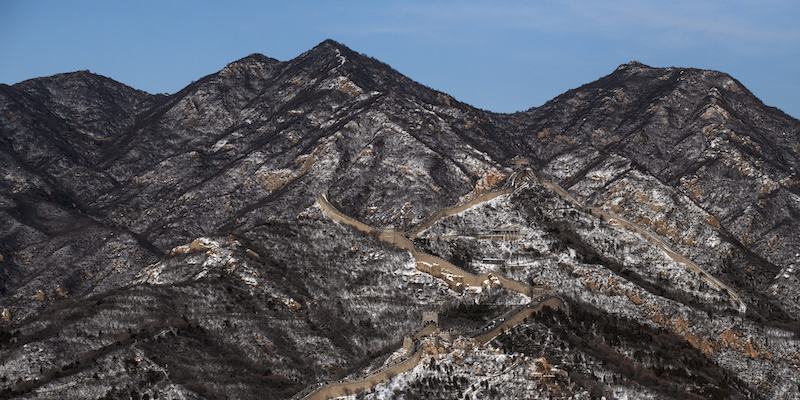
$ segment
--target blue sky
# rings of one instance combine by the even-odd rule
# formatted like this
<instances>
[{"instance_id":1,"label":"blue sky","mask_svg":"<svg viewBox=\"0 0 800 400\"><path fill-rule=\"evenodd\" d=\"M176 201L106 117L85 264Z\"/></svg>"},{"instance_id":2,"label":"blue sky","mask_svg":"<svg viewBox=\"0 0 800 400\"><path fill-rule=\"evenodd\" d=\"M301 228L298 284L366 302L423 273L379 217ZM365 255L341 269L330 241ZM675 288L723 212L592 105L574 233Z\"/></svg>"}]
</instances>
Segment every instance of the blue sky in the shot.
<instances>
[{"instance_id":1,"label":"blue sky","mask_svg":"<svg viewBox=\"0 0 800 400\"><path fill-rule=\"evenodd\" d=\"M800 2L796 0L656 1L613 0L505 1L408 1L404 2L346 1L226 1L130 0L78 1L0 0L0 83L13 84L29 78L86 69L151 93L174 93L191 82L249 54L260 53L281 60L290 60L328 37L382 61L415 80L480 108L501 112L512 112L540 105L559 94L612 72L619 65L634 59L656 67L677 66L719 70L733 75L768 105L777 107L795 117L800 117Z\"/></svg>"}]
</instances>

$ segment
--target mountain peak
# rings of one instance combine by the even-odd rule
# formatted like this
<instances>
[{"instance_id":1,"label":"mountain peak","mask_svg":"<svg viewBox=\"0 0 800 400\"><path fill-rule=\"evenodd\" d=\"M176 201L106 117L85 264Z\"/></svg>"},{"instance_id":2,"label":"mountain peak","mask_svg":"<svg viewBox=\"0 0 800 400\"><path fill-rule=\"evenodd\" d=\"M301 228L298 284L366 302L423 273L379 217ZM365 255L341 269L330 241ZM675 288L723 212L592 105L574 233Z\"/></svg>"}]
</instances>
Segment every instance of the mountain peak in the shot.
<instances>
[{"instance_id":1,"label":"mountain peak","mask_svg":"<svg viewBox=\"0 0 800 400\"><path fill-rule=\"evenodd\" d=\"M363 56L344 45L331 39L327 39L316 46L307 52L302 54L298 59L310 60L314 60L325 63L336 63L337 66L343 66L349 61L355 61L363 57Z\"/></svg>"},{"instance_id":2,"label":"mountain peak","mask_svg":"<svg viewBox=\"0 0 800 400\"><path fill-rule=\"evenodd\" d=\"M641 61L634 60L624 64L622 64L616 68L616 71L629 70L654 69L653 68L640 62Z\"/></svg>"},{"instance_id":3,"label":"mountain peak","mask_svg":"<svg viewBox=\"0 0 800 400\"><path fill-rule=\"evenodd\" d=\"M247 63L259 63L270 64L275 63L280 61L264 55L259 53L253 53L249 55L231 63L231 64L236 63L242 64Z\"/></svg>"},{"instance_id":4,"label":"mountain peak","mask_svg":"<svg viewBox=\"0 0 800 400\"><path fill-rule=\"evenodd\" d=\"M222 77L232 77L236 76L243 77L247 75L252 76L264 76L270 72L274 66L280 64L280 61L263 55L258 53L254 53L229 64L218 73Z\"/></svg>"},{"instance_id":5,"label":"mountain peak","mask_svg":"<svg viewBox=\"0 0 800 400\"><path fill-rule=\"evenodd\" d=\"M344 45L331 39L327 39L299 56L298 59L304 59L308 57L326 59L331 57L340 56L344 54L350 55L355 53L351 49Z\"/></svg>"},{"instance_id":6,"label":"mountain peak","mask_svg":"<svg viewBox=\"0 0 800 400\"><path fill-rule=\"evenodd\" d=\"M353 51L345 45L336 41L332 39L327 39L325 40L315 47L315 49L320 48L339 49L337 50L344 51Z\"/></svg>"},{"instance_id":7,"label":"mountain peak","mask_svg":"<svg viewBox=\"0 0 800 400\"><path fill-rule=\"evenodd\" d=\"M75 72L62 73L49 76L30 79L18 83L12 86L25 90L29 90L34 87L49 87L53 85L59 86L80 84L97 86L106 85L118 85L127 86L112 79L105 76L94 73L88 70L73 71Z\"/></svg>"},{"instance_id":8,"label":"mountain peak","mask_svg":"<svg viewBox=\"0 0 800 400\"><path fill-rule=\"evenodd\" d=\"M304 74L311 76L343 76L365 90L384 90L390 81L394 81L394 87L399 88L398 84L403 86L411 81L395 71L388 65L352 50L346 46L331 39L327 39L316 46L312 49L289 61L284 72L295 75Z\"/></svg>"}]
</instances>

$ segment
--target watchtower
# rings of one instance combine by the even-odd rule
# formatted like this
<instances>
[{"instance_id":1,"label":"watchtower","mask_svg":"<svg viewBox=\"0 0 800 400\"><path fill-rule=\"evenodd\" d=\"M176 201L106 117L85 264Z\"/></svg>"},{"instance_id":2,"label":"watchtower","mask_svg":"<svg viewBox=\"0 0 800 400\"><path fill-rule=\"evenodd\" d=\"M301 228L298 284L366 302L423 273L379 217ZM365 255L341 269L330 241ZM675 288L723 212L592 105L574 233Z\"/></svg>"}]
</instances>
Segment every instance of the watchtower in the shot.
<instances>
[{"instance_id":1,"label":"watchtower","mask_svg":"<svg viewBox=\"0 0 800 400\"><path fill-rule=\"evenodd\" d=\"M407 336L404 337L403 350L408 351L412 349L413 343L411 337Z\"/></svg>"},{"instance_id":2,"label":"watchtower","mask_svg":"<svg viewBox=\"0 0 800 400\"><path fill-rule=\"evenodd\" d=\"M512 161L515 169L520 169L525 168L530 166L530 162L528 158L519 156L516 156Z\"/></svg>"},{"instance_id":3,"label":"watchtower","mask_svg":"<svg viewBox=\"0 0 800 400\"><path fill-rule=\"evenodd\" d=\"M438 313L436 312L423 312L422 321L420 322L424 325L425 323L430 321L438 326Z\"/></svg>"}]
</instances>

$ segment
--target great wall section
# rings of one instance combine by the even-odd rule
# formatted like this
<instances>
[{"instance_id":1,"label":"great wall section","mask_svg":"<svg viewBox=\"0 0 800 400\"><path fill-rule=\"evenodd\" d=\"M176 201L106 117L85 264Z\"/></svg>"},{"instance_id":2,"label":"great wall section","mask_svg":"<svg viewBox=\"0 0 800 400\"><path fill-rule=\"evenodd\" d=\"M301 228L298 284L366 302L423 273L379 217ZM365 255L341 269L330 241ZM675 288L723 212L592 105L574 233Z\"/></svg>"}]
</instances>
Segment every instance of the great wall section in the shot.
<instances>
[{"instance_id":1,"label":"great wall section","mask_svg":"<svg viewBox=\"0 0 800 400\"><path fill-rule=\"evenodd\" d=\"M464 203L440 210L416 226L404 232L389 229L380 231L343 213L330 203L327 192L321 192L318 197L318 204L331 219L377 237L383 241L397 245L409 251L415 260L417 269L447 282L452 289L459 290L468 287L496 286L519 293L528 297L530 301L496 317L477 330L463 335L474 338L481 346L489 343L503 332L523 322L533 314L547 306L551 308L562 308L566 305L555 293L553 289L542 287L532 287L507 278L499 273L493 272L477 275L470 273L439 257L417 250L411 240L442 218L462 212L476 205L523 189L532 181L538 183L554 192L578 209L589 213L595 217L626 228L648 239L675 261L685 264L688 270L699 274L717 290L725 290L743 314L747 307L737 293L692 261L673 250L652 232L622 217L608 213L598 207L586 207L559 185L541 179L526 165L518 165L500 189L481 194ZM399 374L410 371L422 360L422 353L419 348L419 337L439 333L438 318L433 321L423 316L422 323L405 338L404 345L406 356L390 365L373 372L346 380L322 382L307 387L293 396L293 400L322 400L350 395L366 390Z\"/></svg>"},{"instance_id":2,"label":"great wall section","mask_svg":"<svg viewBox=\"0 0 800 400\"><path fill-rule=\"evenodd\" d=\"M532 288L519 282L509 279L498 273L489 273L477 275L468 272L441 258L417 250L407 235L413 237L431 226L439 219L446 216L456 214L476 205L513 192L514 187L505 187L500 190L484 193L463 204L447 208L436 213L410 232L402 232L391 230L380 231L350 217L340 211L329 202L326 191L318 195L318 203L324 212L334 220L368 234L377 235L380 240L397 245L410 251L416 262L416 269L443 280L446 276L455 278L447 281L454 290L470 287L484 287L492 284L527 296L530 300L527 304L519 306L502 315L495 318L476 331L466 335L473 337L482 345L496 338L500 333L517 325L544 307L559 308L563 306L563 301L556 297L551 289L538 287ZM345 381L323 382L308 387L294 396L293 399L319 400L344 396L366 390L399 374L410 371L420 362L422 353L418 349L418 338L438 331L438 323L425 325L423 320L423 325L406 337L406 344L410 340L412 346L406 349L407 357L391 367Z\"/></svg>"},{"instance_id":3,"label":"great wall section","mask_svg":"<svg viewBox=\"0 0 800 400\"><path fill-rule=\"evenodd\" d=\"M557 184L540 179L536 176L530 168L524 168L524 175L520 174L524 180L531 179L551 190L580 210L584 210L599 219L608 221L610 223L615 223L644 237L661 249L672 259L687 266L687 270L695 273L699 275L718 291L725 291L729 296L731 300L737 307L740 313L744 314L747 310L747 306L738 294L731 288L712 275L706 270L688 258L673 250L660 238L654 233L620 216L609 213L599 207L587 207L570 195L567 191Z\"/></svg>"}]
</instances>

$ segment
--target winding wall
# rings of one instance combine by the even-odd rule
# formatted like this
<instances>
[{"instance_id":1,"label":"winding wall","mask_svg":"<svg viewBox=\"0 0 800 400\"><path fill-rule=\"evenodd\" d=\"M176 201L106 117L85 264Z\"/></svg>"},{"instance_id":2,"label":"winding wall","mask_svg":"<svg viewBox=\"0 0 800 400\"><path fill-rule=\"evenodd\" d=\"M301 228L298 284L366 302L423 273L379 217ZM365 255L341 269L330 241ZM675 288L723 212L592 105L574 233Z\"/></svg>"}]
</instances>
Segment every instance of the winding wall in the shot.
<instances>
[{"instance_id":1,"label":"winding wall","mask_svg":"<svg viewBox=\"0 0 800 400\"><path fill-rule=\"evenodd\" d=\"M429 228L439 219L443 217L459 213L473 206L482 202L488 201L502 195L511 193L515 190L513 187L489 192L482 194L463 204L449 207L439 211L427 219L423 223L412 229L406 232L407 237L414 239L421 232Z\"/></svg>"},{"instance_id":2,"label":"winding wall","mask_svg":"<svg viewBox=\"0 0 800 400\"><path fill-rule=\"evenodd\" d=\"M345 396L366 390L401 373L407 372L414 368L421 359L422 352L416 351L412 357L393 367L385 370L361 380L331 383L324 385L303 399L312 400L322 400Z\"/></svg>"},{"instance_id":3,"label":"winding wall","mask_svg":"<svg viewBox=\"0 0 800 400\"><path fill-rule=\"evenodd\" d=\"M677 262L685 264L688 270L699 274L711 285L718 290L725 290L742 314L746 312L747 306L738 294L731 288L712 275L702 267L672 249L660 238L648 230L622 217L612 214L606 213L601 207L586 207L573 197L564 189L558 185L547 181L536 179L539 183L555 192L574 206L580 209L588 210L591 215L601 219L614 220L626 228L643 236L662 250L672 259Z\"/></svg>"},{"instance_id":4,"label":"winding wall","mask_svg":"<svg viewBox=\"0 0 800 400\"><path fill-rule=\"evenodd\" d=\"M538 302L534 307L533 302L520 311L511 316L499 325L490 331L476 336L474 337L482 344L489 343L504 331L513 327L521 323L528 318L534 313L542 310L546 306L556 309L560 308L562 304L561 300L556 297L549 297Z\"/></svg>"},{"instance_id":5,"label":"winding wall","mask_svg":"<svg viewBox=\"0 0 800 400\"><path fill-rule=\"evenodd\" d=\"M646 237L676 261L686 264L688 269L699 273L716 288L726 290L742 312L746 312L746 305L734 291L696 264L673 250L659 238L645 229L621 217L606 213L601 208L584 206L558 185L532 177L532 171L526 168L514 172L501 190L485 193L463 204L440 210L415 228L403 233L392 230L380 231L342 213L328 201L327 192L322 192L318 197L318 202L322 208L332 219L369 234L377 234L380 240L398 245L410 251L415 259L417 269L447 281L452 285L483 287L485 283L495 280L505 288L525 295L532 298L529 304L517 307L491 321L492 327L490 331L483 333L479 331L471 335L481 344L485 344L493 340L504 331L517 325L545 306L560 309L564 302L553 295L553 291L540 289L534 290L523 284L509 279L497 273L487 273L479 276L468 272L438 257L417 250L410 238L414 238L421 232L429 228L440 218L456 214L482 202L490 200L502 195L511 193L524 186L525 181L533 179L556 193L578 208L588 210L594 217L617 221L621 225ZM391 367L362 379L343 382L332 382L319 384L309 388L294 398L319 400L345 396L365 390L400 374L412 370L420 361L422 355L416 344L411 357ZM415 331L415 336L435 332L436 326L427 325ZM523 184L518 185L516 181L519 176L523 176Z\"/></svg>"},{"instance_id":6,"label":"winding wall","mask_svg":"<svg viewBox=\"0 0 800 400\"><path fill-rule=\"evenodd\" d=\"M491 282L495 280L504 288L532 297L535 291L523 284L505 277L497 273L487 273L479 276L468 272L438 257L416 250L414 243L401 233L393 230L383 230L378 235L379 239L397 245L410 251L415 259L417 269L447 281L454 285L483 287L485 282ZM416 344L411 357L391 367L365 378L343 382L326 382L312 386L295 395L295 399L319 400L345 396L365 390L389 379L398 374L410 371L419 363L422 355ZM473 336L482 344L486 344L495 338L504 330L515 326L546 305L555 308L561 307L561 300L550 295L533 301L526 305L518 307L492 321L502 321L488 332ZM486 193L464 204L439 211L412 232L414 236L429 227L441 217L456 214L482 202L513 192L514 187L505 187L500 190ZM321 192L318 197L318 202L325 213L335 220L369 234L379 233L375 229L342 213L328 201L327 192ZM415 337L435 332L437 327L433 325L426 325L414 332ZM552 293L551 291L539 289L536 293ZM446 279L449 273L455 281Z\"/></svg>"},{"instance_id":7,"label":"winding wall","mask_svg":"<svg viewBox=\"0 0 800 400\"><path fill-rule=\"evenodd\" d=\"M417 269L439 278L445 278L445 274L451 274L457 276L455 284L459 283L464 286L483 287L485 282L495 280L505 288L522 294L531 297L532 293L530 287L516 281L509 279L498 273L489 273L478 275L470 273L439 257L416 250L414 243L399 232L392 230L384 230L378 236L381 240L398 245L410 251L415 260ZM318 202L325 212L333 219L367 233L377 233L377 230L344 214L329 203L326 193L322 192L318 197ZM498 191L486 193L464 205L449 208L447 213L440 212L435 215L453 215L479 203L479 201L488 201L501 195L510 193L512 189L505 189ZM442 216L431 219L428 223L433 223ZM415 232L420 232L425 229L416 229Z\"/></svg>"},{"instance_id":8,"label":"winding wall","mask_svg":"<svg viewBox=\"0 0 800 400\"><path fill-rule=\"evenodd\" d=\"M329 203L327 191L323 191L318 196L318 202L325 213L329 215L333 219L339 222L353 227L360 231L371 234L379 232L376 229L346 215Z\"/></svg>"}]
</instances>

